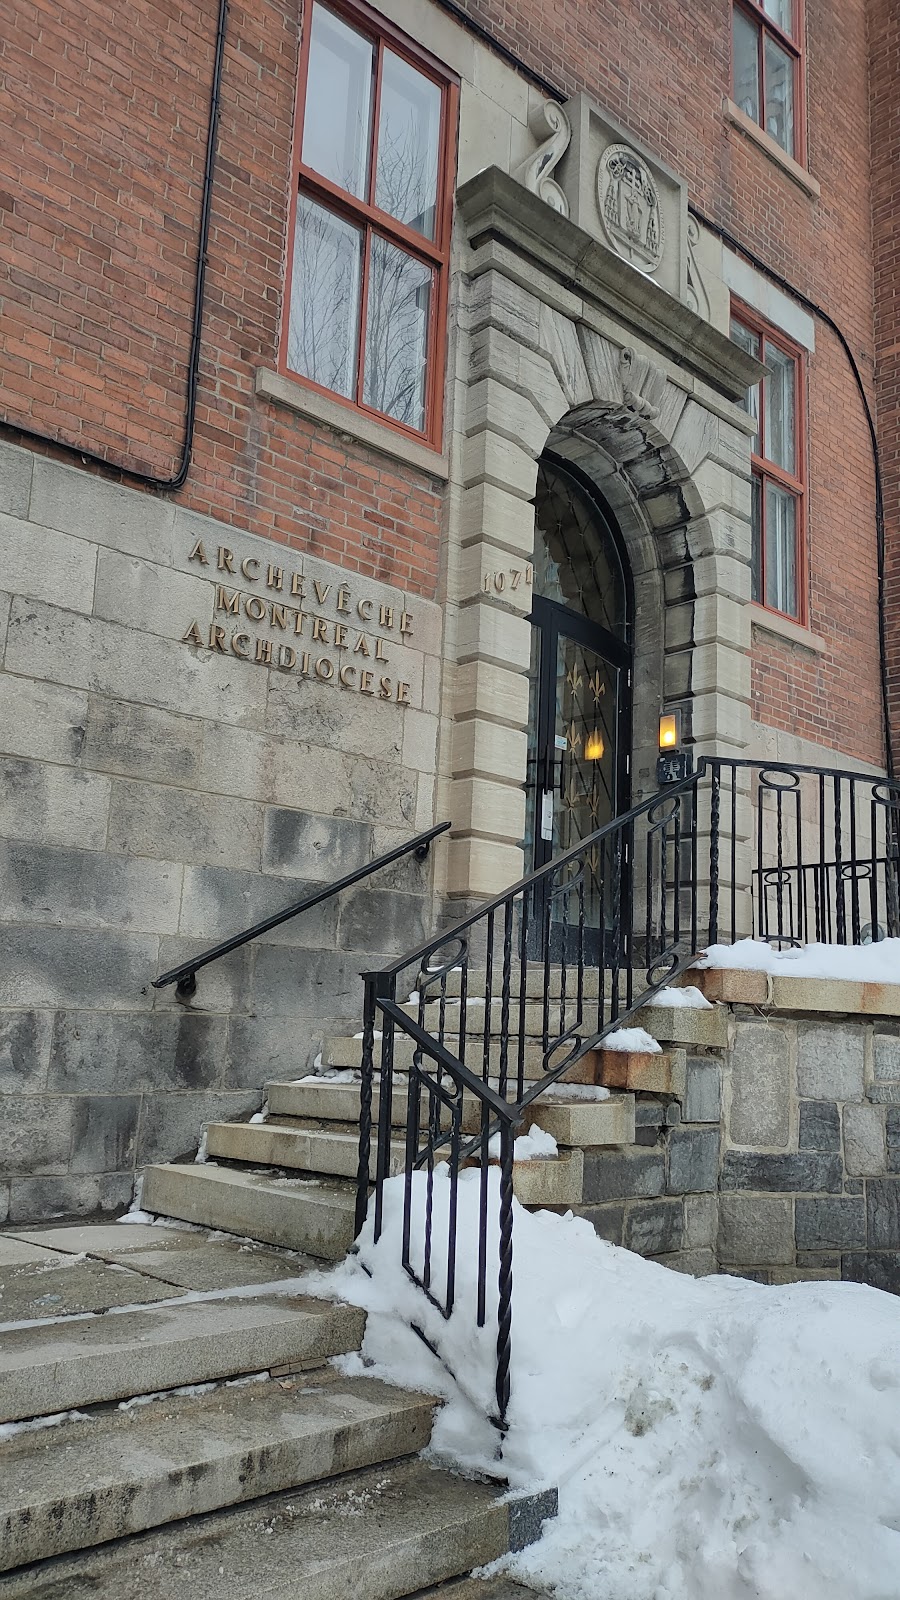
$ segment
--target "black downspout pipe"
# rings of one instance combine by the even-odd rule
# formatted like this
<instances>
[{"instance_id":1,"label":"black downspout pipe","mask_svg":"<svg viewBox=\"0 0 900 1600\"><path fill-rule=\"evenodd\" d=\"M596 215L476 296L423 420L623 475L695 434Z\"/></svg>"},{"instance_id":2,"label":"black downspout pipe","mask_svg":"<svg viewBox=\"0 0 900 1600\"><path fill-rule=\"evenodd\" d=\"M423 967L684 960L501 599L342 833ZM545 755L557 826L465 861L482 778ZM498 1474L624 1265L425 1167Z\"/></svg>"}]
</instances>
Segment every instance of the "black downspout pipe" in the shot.
<instances>
[{"instance_id":1,"label":"black downspout pipe","mask_svg":"<svg viewBox=\"0 0 900 1600\"><path fill-rule=\"evenodd\" d=\"M66 441L59 440L0 417L0 425L16 433L19 437L70 452L86 463L119 473L129 480L160 491L173 491L182 488L187 479L191 463L199 382L199 367L208 244L223 70L228 0L219 0L218 14L197 253L190 348L187 370L183 438L178 467L172 476L165 478L132 468Z\"/></svg>"}]
</instances>

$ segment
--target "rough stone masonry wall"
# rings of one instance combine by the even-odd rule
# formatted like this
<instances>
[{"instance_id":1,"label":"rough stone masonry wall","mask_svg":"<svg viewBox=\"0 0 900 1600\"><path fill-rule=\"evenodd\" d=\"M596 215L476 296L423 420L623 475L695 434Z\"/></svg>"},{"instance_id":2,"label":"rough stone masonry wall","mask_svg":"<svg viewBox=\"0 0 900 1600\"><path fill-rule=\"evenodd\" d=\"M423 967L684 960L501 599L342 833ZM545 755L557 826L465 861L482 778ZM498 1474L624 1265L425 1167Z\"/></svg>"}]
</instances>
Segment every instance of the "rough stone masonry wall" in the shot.
<instances>
[{"instance_id":1,"label":"rough stone masonry wall","mask_svg":"<svg viewBox=\"0 0 900 1600\"><path fill-rule=\"evenodd\" d=\"M900 1021L895 1017L775 1010L749 1005L727 1006L727 1045L695 1045L677 1070L684 1073L684 1093L673 1097L637 1096L635 1141L631 1147L585 1151L583 1204L575 1210L590 1221L602 1237L667 1265L696 1274L723 1271L774 1284L809 1279L844 1279L900 1293ZM712 1012L693 1013L698 1041ZM808 1003L822 1007L821 994Z\"/></svg>"},{"instance_id":2,"label":"rough stone masonry wall","mask_svg":"<svg viewBox=\"0 0 900 1600\"><path fill-rule=\"evenodd\" d=\"M801 1277L842 1278L900 1292L900 1022L894 1019L822 1015L755 1014L750 1008L735 1007L733 1039L726 1062L718 1253L721 1267L775 1282Z\"/></svg>"},{"instance_id":3,"label":"rough stone masonry wall","mask_svg":"<svg viewBox=\"0 0 900 1600\"><path fill-rule=\"evenodd\" d=\"M685 1088L682 1097L637 1096L635 1107L635 1144L629 1147L585 1151L582 1205L571 1208L591 1222L602 1238L677 1269L700 1275L717 1271L718 1194L721 1148L722 1063L715 1055L689 1055L683 1065Z\"/></svg>"},{"instance_id":4,"label":"rough stone masonry wall","mask_svg":"<svg viewBox=\"0 0 900 1600\"><path fill-rule=\"evenodd\" d=\"M201 973L189 1007L149 987L154 975L432 825L442 618L438 608L414 596L23 450L0 446L0 1152L0 1222L121 1207L130 1199L136 1167L194 1151L201 1120L237 1117L256 1109L266 1077L301 1075L326 1030L343 1032L361 1007L360 969L421 938L430 921L429 869L410 859Z\"/></svg>"}]
</instances>

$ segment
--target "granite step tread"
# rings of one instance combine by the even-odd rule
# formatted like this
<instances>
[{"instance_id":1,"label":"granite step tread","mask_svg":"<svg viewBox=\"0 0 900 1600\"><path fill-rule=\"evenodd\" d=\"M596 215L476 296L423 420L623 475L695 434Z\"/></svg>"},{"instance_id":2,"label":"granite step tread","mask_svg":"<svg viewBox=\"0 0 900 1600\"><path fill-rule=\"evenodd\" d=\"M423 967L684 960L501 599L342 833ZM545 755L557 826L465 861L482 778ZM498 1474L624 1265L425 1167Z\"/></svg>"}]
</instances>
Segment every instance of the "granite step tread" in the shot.
<instances>
[{"instance_id":1,"label":"granite step tread","mask_svg":"<svg viewBox=\"0 0 900 1600\"><path fill-rule=\"evenodd\" d=\"M552 1100L538 1099L526 1114L526 1123L536 1121L556 1138L559 1145L594 1145L632 1143L634 1134L634 1095L611 1092L606 1100L591 1102L574 1096L567 1101L563 1084ZM298 1083L269 1083L266 1090L270 1116L268 1126L288 1126L290 1121L344 1124L345 1128L355 1126L359 1105L359 1083L336 1083L321 1077ZM406 1128L408 1102L407 1079L403 1077L392 1093L391 1120L393 1127ZM481 1128L481 1105L475 1096L466 1094L463 1100L463 1131L476 1134ZM380 1097L377 1088L373 1095L373 1119L378 1120Z\"/></svg>"},{"instance_id":2,"label":"granite step tread","mask_svg":"<svg viewBox=\"0 0 900 1600\"><path fill-rule=\"evenodd\" d=\"M286 1126L275 1123L210 1123L207 1127L207 1156L352 1179L356 1176L359 1156L359 1133L355 1124L344 1127ZM404 1169L405 1145L396 1140L392 1143L390 1170L392 1175ZM371 1165L374 1170L374 1152Z\"/></svg>"},{"instance_id":3,"label":"granite step tread","mask_svg":"<svg viewBox=\"0 0 900 1600\"><path fill-rule=\"evenodd\" d=\"M461 1575L508 1552L516 1517L501 1489L430 1468L416 1459L354 1472L323 1485L280 1493L263 1502L219 1510L89 1551L21 1569L0 1577L0 1600L146 1600L147 1594L162 1600L310 1600L395 1600Z\"/></svg>"},{"instance_id":4,"label":"granite step tread","mask_svg":"<svg viewBox=\"0 0 900 1600\"><path fill-rule=\"evenodd\" d=\"M283 1365L318 1362L360 1347L366 1317L359 1308L328 1303L299 1292L261 1293L234 1290L147 1307L0 1328L0 1422L18 1421L189 1384L201 1383Z\"/></svg>"},{"instance_id":5,"label":"granite step tread","mask_svg":"<svg viewBox=\"0 0 900 1600\"><path fill-rule=\"evenodd\" d=\"M320 1260L341 1260L353 1241L356 1191L354 1183L268 1171L250 1171L199 1163L173 1164L145 1168L142 1206L149 1212L216 1229L277 1246L300 1251Z\"/></svg>"},{"instance_id":6,"label":"granite step tread","mask_svg":"<svg viewBox=\"0 0 900 1600\"><path fill-rule=\"evenodd\" d=\"M0 1499L0 1571L92 1546L161 1525L415 1453L429 1442L435 1402L431 1397L394 1389L374 1379L323 1375L222 1386L200 1396L170 1396L131 1408L96 1412L52 1430L22 1432L4 1443Z\"/></svg>"}]
</instances>

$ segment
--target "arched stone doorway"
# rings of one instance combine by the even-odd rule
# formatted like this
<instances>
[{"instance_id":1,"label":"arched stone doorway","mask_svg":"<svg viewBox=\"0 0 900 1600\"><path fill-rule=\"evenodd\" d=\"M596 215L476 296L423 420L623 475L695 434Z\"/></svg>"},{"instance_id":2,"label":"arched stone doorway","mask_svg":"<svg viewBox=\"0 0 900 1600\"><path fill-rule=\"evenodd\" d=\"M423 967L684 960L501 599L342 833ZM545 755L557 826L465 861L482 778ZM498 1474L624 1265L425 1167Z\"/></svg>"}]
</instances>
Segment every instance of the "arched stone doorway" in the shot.
<instances>
[{"instance_id":1,"label":"arched stone doorway","mask_svg":"<svg viewBox=\"0 0 900 1600\"><path fill-rule=\"evenodd\" d=\"M456 667L451 736L446 745L446 808L454 823L444 878L448 895L467 899L497 892L533 866L526 847L531 721L532 594L522 575L536 570L535 496L540 465L552 456L584 476L621 537L633 583L631 804L654 792L659 711L681 709L684 736L696 752L742 753L749 731L750 430L738 402L756 370L727 338L496 169L489 169L460 191L460 213L471 241L457 359L466 412L453 457L451 504L459 533L449 552L448 591L454 599L445 641Z\"/></svg>"},{"instance_id":2,"label":"arched stone doorway","mask_svg":"<svg viewBox=\"0 0 900 1600\"><path fill-rule=\"evenodd\" d=\"M535 501L535 536L529 700L526 834L526 865L537 867L572 847L628 807L630 799L631 700L633 648L633 593L627 560L617 528L587 476L552 452L545 451L539 463Z\"/></svg>"}]
</instances>

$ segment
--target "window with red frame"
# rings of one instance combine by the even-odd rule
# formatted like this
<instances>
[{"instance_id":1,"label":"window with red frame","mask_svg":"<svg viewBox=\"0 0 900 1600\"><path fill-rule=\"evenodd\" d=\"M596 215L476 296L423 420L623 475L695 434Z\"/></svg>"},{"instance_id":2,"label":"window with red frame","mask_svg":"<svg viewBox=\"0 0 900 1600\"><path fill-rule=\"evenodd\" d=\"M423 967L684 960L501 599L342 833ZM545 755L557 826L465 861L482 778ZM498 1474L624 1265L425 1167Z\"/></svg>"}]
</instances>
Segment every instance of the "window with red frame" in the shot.
<instances>
[{"instance_id":1,"label":"window with red frame","mask_svg":"<svg viewBox=\"0 0 900 1600\"><path fill-rule=\"evenodd\" d=\"M306 0L299 91L289 273L283 352L284 370L368 412L378 415L434 443L439 442L452 186L452 159L457 90L451 78L368 8L355 2Z\"/></svg>"},{"instance_id":2,"label":"window with red frame","mask_svg":"<svg viewBox=\"0 0 900 1600\"><path fill-rule=\"evenodd\" d=\"M759 427L753 446L751 593L753 601L797 620L804 620L804 533L805 511L804 496L803 359L796 347L744 307L732 310L731 338L768 368L764 380L748 392L745 405Z\"/></svg>"},{"instance_id":3,"label":"window with red frame","mask_svg":"<svg viewBox=\"0 0 900 1600\"><path fill-rule=\"evenodd\" d=\"M803 0L733 0L733 97L743 112L766 131L787 154L800 160L802 155L800 6Z\"/></svg>"}]
</instances>

